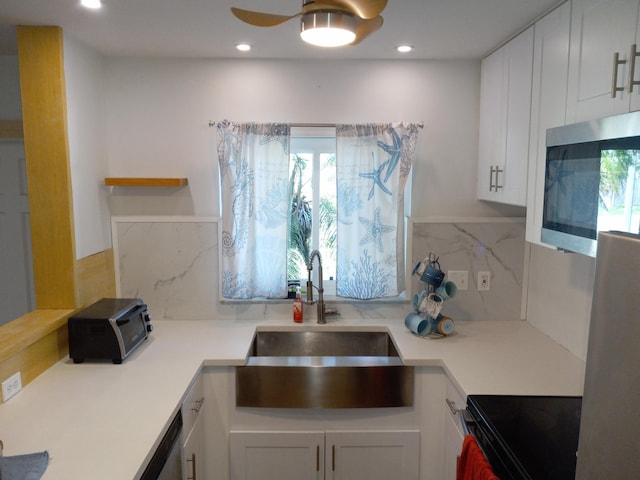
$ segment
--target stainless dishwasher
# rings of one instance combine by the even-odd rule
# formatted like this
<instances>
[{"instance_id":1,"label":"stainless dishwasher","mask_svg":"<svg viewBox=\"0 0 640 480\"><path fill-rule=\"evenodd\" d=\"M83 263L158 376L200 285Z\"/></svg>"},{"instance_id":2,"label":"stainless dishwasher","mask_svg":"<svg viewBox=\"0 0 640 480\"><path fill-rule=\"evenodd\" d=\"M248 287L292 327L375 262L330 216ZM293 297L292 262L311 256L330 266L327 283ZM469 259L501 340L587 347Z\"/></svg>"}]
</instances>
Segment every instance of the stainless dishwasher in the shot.
<instances>
[{"instance_id":1,"label":"stainless dishwasher","mask_svg":"<svg viewBox=\"0 0 640 480\"><path fill-rule=\"evenodd\" d=\"M141 477L140 480L182 480L181 442L180 441L183 423L182 418L181 411L179 410L159 445Z\"/></svg>"}]
</instances>

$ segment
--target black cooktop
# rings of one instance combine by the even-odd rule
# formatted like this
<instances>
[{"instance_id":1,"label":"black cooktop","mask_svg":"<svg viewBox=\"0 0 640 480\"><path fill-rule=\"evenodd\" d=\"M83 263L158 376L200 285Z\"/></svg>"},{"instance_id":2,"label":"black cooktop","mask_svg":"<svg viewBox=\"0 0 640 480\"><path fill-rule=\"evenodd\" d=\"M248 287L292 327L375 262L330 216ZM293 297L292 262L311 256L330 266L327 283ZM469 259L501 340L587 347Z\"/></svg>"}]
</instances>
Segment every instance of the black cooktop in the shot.
<instances>
[{"instance_id":1,"label":"black cooktop","mask_svg":"<svg viewBox=\"0 0 640 480\"><path fill-rule=\"evenodd\" d=\"M553 480L573 480L575 475L582 397L478 395L472 395L467 398L468 425L492 466L496 475L502 480L516 479Z\"/></svg>"}]
</instances>

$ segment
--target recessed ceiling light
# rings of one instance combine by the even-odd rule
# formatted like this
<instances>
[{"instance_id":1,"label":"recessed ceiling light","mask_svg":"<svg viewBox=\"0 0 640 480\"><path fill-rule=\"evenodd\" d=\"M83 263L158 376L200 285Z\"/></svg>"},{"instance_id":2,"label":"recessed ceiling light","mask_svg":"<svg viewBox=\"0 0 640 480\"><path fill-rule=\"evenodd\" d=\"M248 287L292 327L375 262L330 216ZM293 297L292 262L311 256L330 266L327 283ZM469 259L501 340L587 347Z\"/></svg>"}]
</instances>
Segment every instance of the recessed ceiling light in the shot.
<instances>
[{"instance_id":1,"label":"recessed ceiling light","mask_svg":"<svg viewBox=\"0 0 640 480\"><path fill-rule=\"evenodd\" d=\"M413 51L414 47L410 45L401 45L395 48L400 53L407 53Z\"/></svg>"},{"instance_id":2,"label":"recessed ceiling light","mask_svg":"<svg viewBox=\"0 0 640 480\"><path fill-rule=\"evenodd\" d=\"M81 5L87 8L93 9L97 9L101 8L102 4L101 5L101 0L81 0Z\"/></svg>"},{"instance_id":3,"label":"recessed ceiling light","mask_svg":"<svg viewBox=\"0 0 640 480\"><path fill-rule=\"evenodd\" d=\"M241 43L236 45L237 50L244 52L249 51L251 50L251 46L249 44L243 43Z\"/></svg>"}]
</instances>

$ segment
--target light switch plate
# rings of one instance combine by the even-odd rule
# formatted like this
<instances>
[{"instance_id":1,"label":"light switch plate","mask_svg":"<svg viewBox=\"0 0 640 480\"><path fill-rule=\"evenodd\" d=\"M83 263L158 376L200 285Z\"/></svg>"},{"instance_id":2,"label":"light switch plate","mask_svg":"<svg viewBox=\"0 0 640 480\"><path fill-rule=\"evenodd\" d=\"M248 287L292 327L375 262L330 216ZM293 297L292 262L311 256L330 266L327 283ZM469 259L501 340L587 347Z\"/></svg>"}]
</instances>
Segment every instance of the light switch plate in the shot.
<instances>
[{"instance_id":1,"label":"light switch plate","mask_svg":"<svg viewBox=\"0 0 640 480\"><path fill-rule=\"evenodd\" d=\"M447 280L453 282L456 286L458 290L463 291L468 290L468 271L459 271L451 270L447 272Z\"/></svg>"}]
</instances>

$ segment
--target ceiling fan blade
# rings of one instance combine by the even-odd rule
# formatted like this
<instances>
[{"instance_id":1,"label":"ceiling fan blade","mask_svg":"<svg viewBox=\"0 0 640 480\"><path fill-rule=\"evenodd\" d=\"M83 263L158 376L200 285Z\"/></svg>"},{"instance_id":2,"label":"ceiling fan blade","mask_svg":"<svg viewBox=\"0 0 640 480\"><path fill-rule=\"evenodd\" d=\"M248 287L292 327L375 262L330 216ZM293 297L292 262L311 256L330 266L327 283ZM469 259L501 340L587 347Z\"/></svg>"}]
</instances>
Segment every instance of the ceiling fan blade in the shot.
<instances>
[{"instance_id":1,"label":"ceiling fan blade","mask_svg":"<svg viewBox=\"0 0 640 480\"><path fill-rule=\"evenodd\" d=\"M342 10L346 10L351 12L362 19L373 19L378 16L379 16L386 6L388 0L317 0L316 4L322 4L323 7L332 8L336 8Z\"/></svg>"},{"instance_id":2,"label":"ceiling fan blade","mask_svg":"<svg viewBox=\"0 0 640 480\"><path fill-rule=\"evenodd\" d=\"M363 40L376 31L381 27L383 23L383 19L380 15L372 19L358 20L356 28L356 37L354 41L349 44L351 45L357 45Z\"/></svg>"},{"instance_id":3,"label":"ceiling fan blade","mask_svg":"<svg viewBox=\"0 0 640 480\"><path fill-rule=\"evenodd\" d=\"M256 26L267 27L276 26L300 15L302 13L297 13L291 16L272 14L257 12L231 7L231 11L237 18L246 23Z\"/></svg>"}]
</instances>

